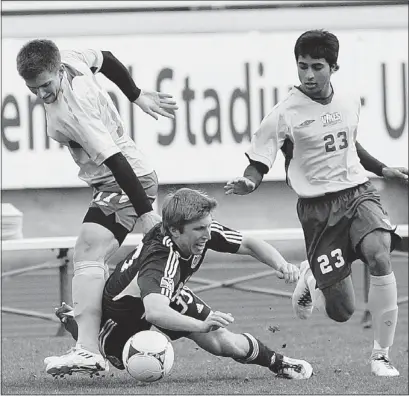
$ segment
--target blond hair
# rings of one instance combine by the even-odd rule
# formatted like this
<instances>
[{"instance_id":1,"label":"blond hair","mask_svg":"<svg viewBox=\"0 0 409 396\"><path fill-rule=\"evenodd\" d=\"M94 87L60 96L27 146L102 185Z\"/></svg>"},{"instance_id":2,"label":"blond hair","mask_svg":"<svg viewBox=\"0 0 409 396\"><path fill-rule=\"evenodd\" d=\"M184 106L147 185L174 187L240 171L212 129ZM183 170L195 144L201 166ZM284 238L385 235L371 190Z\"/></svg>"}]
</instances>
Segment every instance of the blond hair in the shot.
<instances>
[{"instance_id":1,"label":"blond hair","mask_svg":"<svg viewBox=\"0 0 409 396\"><path fill-rule=\"evenodd\" d=\"M165 198L162 208L162 225L164 231L169 233L171 227L178 229L182 234L184 229L184 225L201 219L211 213L217 207L217 202L214 198L210 197L205 193L200 191L188 188L181 188L174 192L168 194Z\"/></svg>"}]
</instances>

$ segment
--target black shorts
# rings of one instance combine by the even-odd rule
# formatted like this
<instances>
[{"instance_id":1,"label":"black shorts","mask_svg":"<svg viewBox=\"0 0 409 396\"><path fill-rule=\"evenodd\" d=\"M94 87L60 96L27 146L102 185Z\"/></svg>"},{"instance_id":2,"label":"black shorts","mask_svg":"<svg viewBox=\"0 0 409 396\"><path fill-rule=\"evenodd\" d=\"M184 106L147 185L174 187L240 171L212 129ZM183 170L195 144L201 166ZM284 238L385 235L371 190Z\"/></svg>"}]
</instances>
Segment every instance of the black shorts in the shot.
<instances>
[{"instance_id":1,"label":"black shorts","mask_svg":"<svg viewBox=\"0 0 409 396\"><path fill-rule=\"evenodd\" d=\"M111 363L115 367L122 370L124 369L122 361L122 352L126 342L133 335L141 331L150 329L153 325L146 321L142 299L126 296L117 301L113 301L107 298L103 298L103 308L101 327L99 335L99 345L100 351ZM180 295L175 301L170 303L171 308L182 314L199 320L204 321L210 313L211 309L208 305L185 286L181 291ZM168 336L172 341L187 336L190 332L174 331L158 327L156 328Z\"/></svg>"},{"instance_id":2,"label":"black shorts","mask_svg":"<svg viewBox=\"0 0 409 396\"><path fill-rule=\"evenodd\" d=\"M297 205L298 216L303 229L308 259L319 289L323 289L336 283L350 275L352 262L361 257L359 249L359 244L366 235L377 229L381 229L391 232L395 243L399 236L393 232L397 229L391 225L387 213L382 207L379 194L369 181L356 187L314 198L299 198Z\"/></svg>"}]
</instances>

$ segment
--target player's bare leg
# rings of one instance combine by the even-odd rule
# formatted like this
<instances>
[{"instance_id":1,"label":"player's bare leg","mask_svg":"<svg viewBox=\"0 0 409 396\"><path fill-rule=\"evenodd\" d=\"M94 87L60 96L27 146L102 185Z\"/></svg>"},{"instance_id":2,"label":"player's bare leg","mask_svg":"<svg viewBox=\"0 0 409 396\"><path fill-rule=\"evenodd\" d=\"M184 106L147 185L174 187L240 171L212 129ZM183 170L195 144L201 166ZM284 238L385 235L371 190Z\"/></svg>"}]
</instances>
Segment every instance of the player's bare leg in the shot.
<instances>
[{"instance_id":1,"label":"player's bare leg","mask_svg":"<svg viewBox=\"0 0 409 396\"><path fill-rule=\"evenodd\" d=\"M98 339L101 317L101 304L102 294L105 282L105 264L106 258L111 256L113 252L117 250L119 245L113 234L107 229L96 223L83 223L81 231L75 248L74 259L74 275L72 283L72 291L74 307L74 314L78 327L78 339L75 347L67 353L57 358L53 357L48 363L46 369L47 373L56 376L68 374L79 371L93 373L103 372L107 370L108 364L99 352Z\"/></svg>"},{"instance_id":2,"label":"player's bare leg","mask_svg":"<svg viewBox=\"0 0 409 396\"><path fill-rule=\"evenodd\" d=\"M391 238L390 233L382 230L375 230L366 236L360 244L360 248L366 263L369 267L370 273L370 286L368 298L368 306L372 316L374 335L374 342L371 357L371 369L373 374L379 376L398 376L399 372L391 363L389 357L389 349L393 343L398 316L397 293L397 289L396 280L392 268L390 257L390 252Z\"/></svg>"},{"instance_id":3,"label":"player's bare leg","mask_svg":"<svg viewBox=\"0 0 409 396\"><path fill-rule=\"evenodd\" d=\"M290 379L307 379L311 377L313 373L312 366L306 361L287 357L273 351L257 339L250 334L235 334L224 328L219 329L208 333L192 333L187 337L194 341L203 349L214 355L219 356L229 357L243 364L254 364L268 368L271 371L278 377Z\"/></svg>"}]
</instances>

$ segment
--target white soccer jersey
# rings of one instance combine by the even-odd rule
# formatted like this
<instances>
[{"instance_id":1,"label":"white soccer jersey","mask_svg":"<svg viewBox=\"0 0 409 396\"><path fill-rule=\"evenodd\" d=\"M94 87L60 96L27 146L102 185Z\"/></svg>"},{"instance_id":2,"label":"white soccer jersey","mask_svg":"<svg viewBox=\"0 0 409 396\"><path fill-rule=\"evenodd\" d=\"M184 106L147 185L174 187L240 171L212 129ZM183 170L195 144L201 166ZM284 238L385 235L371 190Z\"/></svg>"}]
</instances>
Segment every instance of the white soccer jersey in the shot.
<instances>
[{"instance_id":1,"label":"white soccer jersey","mask_svg":"<svg viewBox=\"0 0 409 396\"><path fill-rule=\"evenodd\" d=\"M90 185L115 182L112 172L103 162L115 153L122 152L134 170L137 176L141 176L151 173L153 170L133 140L124 131L124 126L119 114L106 90L101 87L93 73L100 70L103 59L102 51L88 50L84 51L61 51L62 62L66 68L61 83L61 89L55 102L45 105L47 121L47 134L55 140L68 147L74 160L80 168L78 177Z\"/></svg>"},{"instance_id":2,"label":"white soccer jersey","mask_svg":"<svg viewBox=\"0 0 409 396\"><path fill-rule=\"evenodd\" d=\"M291 186L299 197L314 197L349 188L368 181L366 173L360 162L355 146L360 112L360 98L347 93L340 93L335 90L331 103L324 105L311 99L294 86L285 99L278 103L264 119L252 138L251 146L247 153L250 159L260 162L271 168L275 160L278 151L282 146L286 137L293 142L294 148L293 156L288 169L288 179Z\"/></svg>"}]
</instances>

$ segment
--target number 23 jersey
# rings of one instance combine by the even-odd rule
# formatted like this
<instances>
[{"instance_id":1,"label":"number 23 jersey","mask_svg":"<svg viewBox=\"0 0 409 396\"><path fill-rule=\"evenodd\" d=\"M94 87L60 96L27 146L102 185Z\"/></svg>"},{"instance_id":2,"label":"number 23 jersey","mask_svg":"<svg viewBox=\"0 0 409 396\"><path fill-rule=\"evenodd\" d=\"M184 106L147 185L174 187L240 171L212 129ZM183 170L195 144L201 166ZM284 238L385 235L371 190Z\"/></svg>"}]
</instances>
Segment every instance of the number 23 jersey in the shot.
<instances>
[{"instance_id":1,"label":"number 23 jersey","mask_svg":"<svg viewBox=\"0 0 409 396\"><path fill-rule=\"evenodd\" d=\"M289 139L293 144L293 156L289 164L287 176L290 185L299 197L313 197L350 188L367 181L366 172L360 162L355 146L360 112L360 97L347 92L335 91L331 102L327 104L322 104L311 99L297 88L293 86L285 99L278 103L264 119L252 138L251 146L246 154L250 159L261 162L271 169L278 151L282 146L285 140Z\"/></svg>"}]
</instances>

